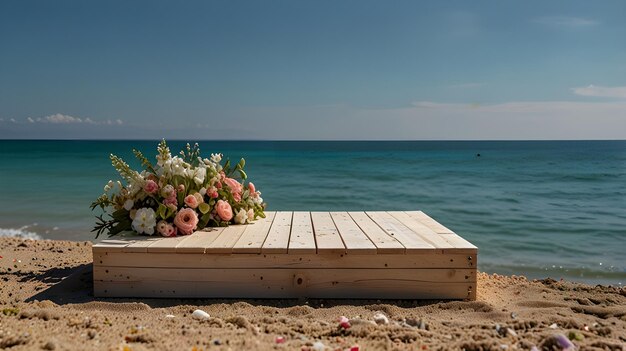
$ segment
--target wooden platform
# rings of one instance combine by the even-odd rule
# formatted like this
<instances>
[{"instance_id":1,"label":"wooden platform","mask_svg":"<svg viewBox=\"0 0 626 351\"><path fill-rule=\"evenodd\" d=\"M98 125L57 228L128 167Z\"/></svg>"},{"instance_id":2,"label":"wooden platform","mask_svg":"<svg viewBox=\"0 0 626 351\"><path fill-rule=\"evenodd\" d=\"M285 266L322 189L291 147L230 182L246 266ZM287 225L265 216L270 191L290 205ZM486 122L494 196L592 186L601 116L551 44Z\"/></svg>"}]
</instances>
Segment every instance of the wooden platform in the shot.
<instances>
[{"instance_id":1,"label":"wooden platform","mask_svg":"<svg viewBox=\"0 0 626 351\"><path fill-rule=\"evenodd\" d=\"M144 236L103 241L93 246L94 294L100 297L287 298L298 297L323 298L428 299L476 299L477 248L473 245L421 211L401 212L267 212L267 217L248 225L237 225L224 228L207 228L192 235L170 238Z\"/></svg>"}]
</instances>

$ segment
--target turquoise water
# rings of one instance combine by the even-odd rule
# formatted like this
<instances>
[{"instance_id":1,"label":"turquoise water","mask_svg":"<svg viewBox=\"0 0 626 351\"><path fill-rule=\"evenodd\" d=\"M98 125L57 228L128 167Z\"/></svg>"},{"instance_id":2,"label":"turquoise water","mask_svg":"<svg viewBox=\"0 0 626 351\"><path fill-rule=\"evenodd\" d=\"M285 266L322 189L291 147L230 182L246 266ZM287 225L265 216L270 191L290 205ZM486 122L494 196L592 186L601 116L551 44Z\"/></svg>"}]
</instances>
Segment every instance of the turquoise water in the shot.
<instances>
[{"instance_id":1,"label":"turquoise water","mask_svg":"<svg viewBox=\"0 0 626 351\"><path fill-rule=\"evenodd\" d=\"M550 277L606 284L626 284L626 141L434 142L246 142L212 141L199 143L204 153L221 152L234 159L246 157L249 177L261 191L271 210L423 210L479 247L479 270L509 274L524 274L533 278ZM153 157L157 141L0 141L0 182L2 194L0 205L0 235L28 235L54 239L90 240L93 215L87 206L101 193L103 184L116 177L107 156L111 152L133 162L131 149L135 147ZM181 149L183 142L171 142L172 151Z\"/></svg>"}]
</instances>

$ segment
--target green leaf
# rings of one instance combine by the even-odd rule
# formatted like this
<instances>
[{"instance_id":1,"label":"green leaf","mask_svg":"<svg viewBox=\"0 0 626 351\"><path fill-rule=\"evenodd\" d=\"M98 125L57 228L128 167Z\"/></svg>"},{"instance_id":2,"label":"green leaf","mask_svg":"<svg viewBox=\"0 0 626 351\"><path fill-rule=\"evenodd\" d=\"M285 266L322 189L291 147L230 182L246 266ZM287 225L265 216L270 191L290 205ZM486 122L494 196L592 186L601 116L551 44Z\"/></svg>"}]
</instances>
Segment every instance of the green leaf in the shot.
<instances>
[{"instance_id":1,"label":"green leaf","mask_svg":"<svg viewBox=\"0 0 626 351\"><path fill-rule=\"evenodd\" d=\"M243 158L242 157L238 164L238 168L243 169L245 165L245 159Z\"/></svg>"},{"instance_id":2,"label":"green leaf","mask_svg":"<svg viewBox=\"0 0 626 351\"><path fill-rule=\"evenodd\" d=\"M241 169L238 170L238 171L242 179L243 180L247 179L247 174Z\"/></svg>"},{"instance_id":3,"label":"green leaf","mask_svg":"<svg viewBox=\"0 0 626 351\"><path fill-rule=\"evenodd\" d=\"M230 169L230 159L228 159L223 167L224 172L227 174L229 173Z\"/></svg>"},{"instance_id":4,"label":"green leaf","mask_svg":"<svg viewBox=\"0 0 626 351\"><path fill-rule=\"evenodd\" d=\"M158 216L162 218L162 219L166 219L167 217L167 215L168 207L163 204L159 204L157 212Z\"/></svg>"},{"instance_id":5,"label":"green leaf","mask_svg":"<svg viewBox=\"0 0 626 351\"><path fill-rule=\"evenodd\" d=\"M201 203L198 208L201 213L203 214L207 214L210 210L210 206L206 203Z\"/></svg>"}]
</instances>

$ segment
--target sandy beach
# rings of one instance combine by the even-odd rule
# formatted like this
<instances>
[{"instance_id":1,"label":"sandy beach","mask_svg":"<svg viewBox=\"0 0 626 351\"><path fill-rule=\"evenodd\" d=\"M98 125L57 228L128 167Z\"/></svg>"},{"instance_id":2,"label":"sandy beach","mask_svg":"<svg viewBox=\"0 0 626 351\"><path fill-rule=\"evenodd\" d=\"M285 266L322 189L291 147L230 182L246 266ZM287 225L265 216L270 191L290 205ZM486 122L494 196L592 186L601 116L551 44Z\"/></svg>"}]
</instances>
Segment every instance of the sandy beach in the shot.
<instances>
[{"instance_id":1,"label":"sandy beach","mask_svg":"<svg viewBox=\"0 0 626 351\"><path fill-rule=\"evenodd\" d=\"M579 350L626 350L626 288L593 286L550 279L530 281L523 277L479 274L477 301L280 300L101 299L93 297L91 242L36 241L13 238L0 238L0 349L21 350L189 350L229 349L340 350L350 349L369 350L531 350L534 346L541 350L561 350L559 335L568 337ZM211 317L204 320L194 319L191 314L197 309L206 311ZM350 328L342 328L337 320L342 315L350 319Z\"/></svg>"}]
</instances>

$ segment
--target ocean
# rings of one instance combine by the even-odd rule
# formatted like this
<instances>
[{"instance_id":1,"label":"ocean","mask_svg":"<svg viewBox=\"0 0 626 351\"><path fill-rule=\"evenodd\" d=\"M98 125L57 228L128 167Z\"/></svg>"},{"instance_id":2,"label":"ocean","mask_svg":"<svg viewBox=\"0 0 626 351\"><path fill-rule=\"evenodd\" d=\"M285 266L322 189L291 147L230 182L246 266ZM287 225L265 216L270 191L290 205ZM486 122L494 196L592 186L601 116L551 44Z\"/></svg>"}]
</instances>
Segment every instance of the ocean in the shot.
<instances>
[{"instance_id":1,"label":"ocean","mask_svg":"<svg viewBox=\"0 0 626 351\"><path fill-rule=\"evenodd\" d=\"M525 275L530 278L561 278L593 284L625 285L626 279L626 141L354 141L200 141L204 156L219 152L234 160L244 157L249 178L254 182L271 210L422 210L479 247L479 270L492 273ZM138 168L131 149L137 148L153 159L158 141L16 141L0 140L0 236L20 236L49 239L93 240L94 213L88 208L109 179L117 179L108 157L112 152ZM181 150L185 142L169 142L173 151Z\"/></svg>"}]
</instances>

